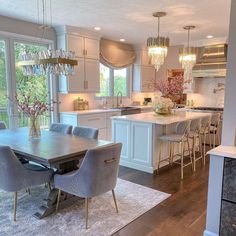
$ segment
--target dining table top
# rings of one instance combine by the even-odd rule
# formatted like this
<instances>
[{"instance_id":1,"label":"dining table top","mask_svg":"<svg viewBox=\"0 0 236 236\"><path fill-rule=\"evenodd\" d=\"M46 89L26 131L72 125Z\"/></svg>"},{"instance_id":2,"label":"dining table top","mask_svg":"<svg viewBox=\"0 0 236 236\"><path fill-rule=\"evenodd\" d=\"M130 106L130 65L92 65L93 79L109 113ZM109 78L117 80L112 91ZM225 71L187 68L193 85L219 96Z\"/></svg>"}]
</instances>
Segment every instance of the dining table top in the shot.
<instances>
[{"instance_id":1,"label":"dining table top","mask_svg":"<svg viewBox=\"0 0 236 236\"><path fill-rule=\"evenodd\" d=\"M15 153L24 156L28 159L45 165L52 166L56 164L64 163L72 160L81 155L85 154L87 150L108 145L112 143L111 141L98 140L82 138L77 136L59 133L46 130L41 130L41 137L37 139L30 139L28 133L28 128L24 127L25 128L10 129L6 129L0 130L0 145L5 145L10 146Z\"/></svg>"}]
</instances>

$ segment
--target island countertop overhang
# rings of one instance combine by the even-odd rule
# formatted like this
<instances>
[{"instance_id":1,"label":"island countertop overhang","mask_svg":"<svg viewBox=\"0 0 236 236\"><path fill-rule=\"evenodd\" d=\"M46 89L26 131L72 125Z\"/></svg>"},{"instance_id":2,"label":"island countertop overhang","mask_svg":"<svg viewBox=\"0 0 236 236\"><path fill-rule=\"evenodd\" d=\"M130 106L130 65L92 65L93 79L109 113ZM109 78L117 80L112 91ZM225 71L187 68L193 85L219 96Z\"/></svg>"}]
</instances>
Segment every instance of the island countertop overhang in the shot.
<instances>
[{"instance_id":1,"label":"island countertop overhang","mask_svg":"<svg viewBox=\"0 0 236 236\"><path fill-rule=\"evenodd\" d=\"M196 119L213 115L210 113L182 111L176 111L172 114L168 115L159 115L153 112L144 113L131 115L125 116L115 116L110 118L113 120L118 120L138 122L148 123L162 125L168 125L179 122L183 121Z\"/></svg>"}]
</instances>

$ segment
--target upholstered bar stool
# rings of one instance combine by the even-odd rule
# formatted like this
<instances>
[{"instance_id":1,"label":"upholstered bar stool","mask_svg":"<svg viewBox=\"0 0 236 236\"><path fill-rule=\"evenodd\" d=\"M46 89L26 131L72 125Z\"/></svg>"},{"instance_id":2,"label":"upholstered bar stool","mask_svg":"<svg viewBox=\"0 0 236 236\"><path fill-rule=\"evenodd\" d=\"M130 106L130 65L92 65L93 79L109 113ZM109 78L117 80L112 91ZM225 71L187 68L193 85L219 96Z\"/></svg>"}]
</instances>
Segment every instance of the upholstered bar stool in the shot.
<instances>
[{"instance_id":1,"label":"upholstered bar stool","mask_svg":"<svg viewBox=\"0 0 236 236\"><path fill-rule=\"evenodd\" d=\"M181 165L181 179L183 179L184 175L184 168L190 165L192 166L192 159L190 151L190 147L188 137L190 126L191 121L189 120L177 123L175 128L175 132L171 134L168 134L160 136L159 138L161 142L160 145L159 158L158 169L158 171L160 167L160 163L167 161L171 164L176 163ZM163 142L165 142L169 143L169 153L170 153L169 157L165 158L166 159L161 159ZM184 163L185 151L185 144L187 144L190 161L188 163ZM177 144L180 146L180 153L175 154L175 149L174 145ZM174 161L174 156L179 156L181 160Z\"/></svg>"},{"instance_id":2,"label":"upholstered bar stool","mask_svg":"<svg viewBox=\"0 0 236 236\"><path fill-rule=\"evenodd\" d=\"M215 113L217 114L213 114L211 118L210 130L210 134L211 144L213 144L213 148L217 147L216 146L216 136L218 140L219 145L220 143L219 126L221 119L221 114L219 113Z\"/></svg>"},{"instance_id":3,"label":"upholstered bar stool","mask_svg":"<svg viewBox=\"0 0 236 236\"><path fill-rule=\"evenodd\" d=\"M195 119L191 121L190 127L190 131L188 137L192 142L192 146L191 150L193 155L193 167L194 173L196 170L196 162L200 160L203 162L202 145L201 137L200 133L201 129L201 119ZM196 148L198 148L199 152L200 152L200 156L196 157Z\"/></svg>"},{"instance_id":4,"label":"upholstered bar stool","mask_svg":"<svg viewBox=\"0 0 236 236\"><path fill-rule=\"evenodd\" d=\"M209 137L210 145L211 146L210 129L211 120L211 116L206 116L201 119L201 126L200 135L204 138L202 139L203 143L203 154L202 152L203 158L203 162L205 166L206 160L206 140L207 136Z\"/></svg>"}]
</instances>

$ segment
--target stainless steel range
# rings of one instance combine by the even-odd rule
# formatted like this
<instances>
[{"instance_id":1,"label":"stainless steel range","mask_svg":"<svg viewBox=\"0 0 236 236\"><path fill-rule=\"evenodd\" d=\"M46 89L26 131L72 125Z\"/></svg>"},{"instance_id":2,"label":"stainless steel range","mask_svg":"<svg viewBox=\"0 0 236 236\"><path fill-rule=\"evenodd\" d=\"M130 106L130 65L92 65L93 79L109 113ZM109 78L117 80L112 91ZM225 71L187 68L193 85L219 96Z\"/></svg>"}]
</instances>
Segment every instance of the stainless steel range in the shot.
<instances>
[{"instance_id":1,"label":"stainless steel range","mask_svg":"<svg viewBox=\"0 0 236 236\"><path fill-rule=\"evenodd\" d=\"M223 107L194 107L189 109L193 111L206 112L216 112L223 113L224 109Z\"/></svg>"}]
</instances>

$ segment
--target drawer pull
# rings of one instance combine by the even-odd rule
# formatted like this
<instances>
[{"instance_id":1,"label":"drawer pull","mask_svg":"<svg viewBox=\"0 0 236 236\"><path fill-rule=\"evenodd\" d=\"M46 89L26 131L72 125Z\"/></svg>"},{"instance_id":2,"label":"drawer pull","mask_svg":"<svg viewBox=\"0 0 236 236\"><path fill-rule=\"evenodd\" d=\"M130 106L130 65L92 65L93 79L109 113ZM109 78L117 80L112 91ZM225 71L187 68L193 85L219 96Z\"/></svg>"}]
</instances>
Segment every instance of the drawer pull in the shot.
<instances>
[{"instance_id":1,"label":"drawer pull","mask_svg":"<svg viewBox=\"0 0 236 236\"><path fill-rule=\"evenodd\" d=\"M236 228L236 224L232 224L232 227Z\"/></svg>"},{"instance_id":2,"label":"drawer pull","mask_svg":"<svg viewBox=\"0 0 236 236\"><path fill-rule=\"evenodd\" d=\"M117 160L114 158L110 159L103 161L107 164L115 162Z\"/></svg>"}]
</instances>

